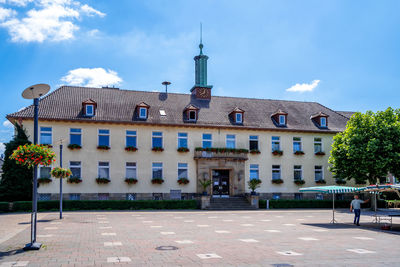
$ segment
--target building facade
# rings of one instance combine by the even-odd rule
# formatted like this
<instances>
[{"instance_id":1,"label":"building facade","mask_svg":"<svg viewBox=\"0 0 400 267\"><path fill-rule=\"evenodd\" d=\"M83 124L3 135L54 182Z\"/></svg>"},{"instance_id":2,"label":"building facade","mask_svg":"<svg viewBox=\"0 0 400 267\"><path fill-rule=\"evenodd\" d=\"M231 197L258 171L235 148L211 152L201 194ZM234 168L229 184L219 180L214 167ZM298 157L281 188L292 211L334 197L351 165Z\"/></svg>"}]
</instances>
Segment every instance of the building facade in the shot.
<instances>
[{"instance_id":1,"label":"building facade","mask_svg":"<svg viewBox=\"0 0 400 267\"><path fill-rule=\"evenodd\" d=\"M336 112L318 103L212 96L212 86L207 84L207 56L201 51L204 45L200 44L200 54L195 57L195 84L188 94L164 93L124 90L113 88L93 88L62 86L40 100L39 123L39 143L51 146L57 155L57 160L52 167L59 166L59 143L63 143L63 166L72 169L73 177L64 187L64 199L151 199L194 198L203 192L201 181L211 180L212 184L206 190L214 197L242 196L250 192L247 183L250 179L261 179L261 187L257 190L262 198L288 198L321 197L297 193L302 186L313 186L321 183L334 184L334 179L328 168L328 159L334 134L344 130L351 113ZM7 116L10 121L20 123L26 128L29 135L33 137L33 106ZM39 186L40 199L57 199L59 191L59 183L54 180L50 183ZM39 177L49 177L51 167L39 166Z\"/></svg>"}]
</instances>

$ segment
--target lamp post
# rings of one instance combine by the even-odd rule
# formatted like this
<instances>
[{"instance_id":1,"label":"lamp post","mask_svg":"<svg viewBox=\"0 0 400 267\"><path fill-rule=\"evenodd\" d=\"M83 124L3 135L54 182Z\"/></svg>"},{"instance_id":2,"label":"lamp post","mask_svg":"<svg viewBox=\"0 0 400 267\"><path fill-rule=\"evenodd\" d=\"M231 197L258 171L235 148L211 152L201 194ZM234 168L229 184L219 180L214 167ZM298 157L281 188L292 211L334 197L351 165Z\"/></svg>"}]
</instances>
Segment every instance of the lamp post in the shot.
<instances>
[{"instance_id":1,"label":"lamp post","mask_svg":"<svg viewBox=\"0 0 400 267\"><path fill-rule=\"evenodd\" d=\"M62 215L63 203L62 204L63 198L63 190L62 192L63 180L62 182L63 178L61 176L60 178L60 199L59 197L60 204L59 202L60 208L59 207L60 213L60 219L63 219ZM60 139L60 147L59 145L60 153L60 168L62 168L62 157L63 143L62 145L63 139Z\"/></svg>"},{"instance_id":2,"label":"lamp post","mask_svg":"<svg viewBox=\"0 0 400 267\"><path fill-rule=\"evenodd\" d=\"M50 90L50 86L46 84L38 84L31 86L24 90L21 96L26 99L33 99L34 105L34 144L38 144L38 120L39 102L39 98L46 94ZM32 202L31 225L31 243L26 244L23 250L39 250L42 244L37 242L36 241L37 219L37 167L35 164L33 174L33 187Z\"/></svg>"}]
</instances>

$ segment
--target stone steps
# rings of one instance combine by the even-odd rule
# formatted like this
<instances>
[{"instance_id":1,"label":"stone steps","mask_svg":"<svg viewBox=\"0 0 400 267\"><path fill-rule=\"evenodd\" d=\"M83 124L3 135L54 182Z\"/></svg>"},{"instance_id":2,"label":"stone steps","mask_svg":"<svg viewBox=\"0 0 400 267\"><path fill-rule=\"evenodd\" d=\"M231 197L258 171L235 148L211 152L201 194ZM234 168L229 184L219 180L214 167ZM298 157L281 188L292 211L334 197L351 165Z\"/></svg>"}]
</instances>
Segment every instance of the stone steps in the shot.
<instances>
[{"instance_id":1,"label":"stone steps","mask_svg":"<svg viewBox=\"0 0 400 267\"><path fill-rule=\"evenodd\" d=\"M256 208L252 206L251 205L247 200L246 198L242 197L231 197L229 198L212 198L211 197L209 210L255 210Z\"/></svg>"}]
</instances>

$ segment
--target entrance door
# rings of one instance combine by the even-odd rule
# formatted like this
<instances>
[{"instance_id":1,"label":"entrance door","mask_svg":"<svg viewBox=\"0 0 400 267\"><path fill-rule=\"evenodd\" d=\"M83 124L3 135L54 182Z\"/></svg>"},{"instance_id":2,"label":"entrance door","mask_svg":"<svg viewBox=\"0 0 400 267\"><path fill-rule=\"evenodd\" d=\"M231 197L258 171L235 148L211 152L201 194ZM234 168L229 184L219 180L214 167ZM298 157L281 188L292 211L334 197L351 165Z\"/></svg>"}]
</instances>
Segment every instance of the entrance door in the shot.
<instances>
[{"instance_id":1,"label":"entrance door","mask_svg":"<svg viewBox=\"0 0 400 267\"><path fill-rule=\"evenodd\" d=\"M213 191L213 197L229 197L229 170L214 170L212 171Z\"/></svg>"}]
</instances>

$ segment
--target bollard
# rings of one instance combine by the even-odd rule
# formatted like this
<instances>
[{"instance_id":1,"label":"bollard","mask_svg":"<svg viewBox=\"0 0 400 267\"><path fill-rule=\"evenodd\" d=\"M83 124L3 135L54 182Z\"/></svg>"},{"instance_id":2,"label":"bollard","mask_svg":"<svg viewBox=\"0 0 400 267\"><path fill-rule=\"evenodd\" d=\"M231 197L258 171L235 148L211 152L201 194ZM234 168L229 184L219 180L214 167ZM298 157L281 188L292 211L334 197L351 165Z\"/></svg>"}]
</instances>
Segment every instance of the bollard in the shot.
<instances>
[{"instance_id":1,"label":"bollard","mask_svg":"<svg viewBox=\"0 0 400 267\"><path fill-rule=\"evenodd\" d=\"M266 203L266 209L269 209L269 200L267 198Z\"/></svg>"}]
</instances>

